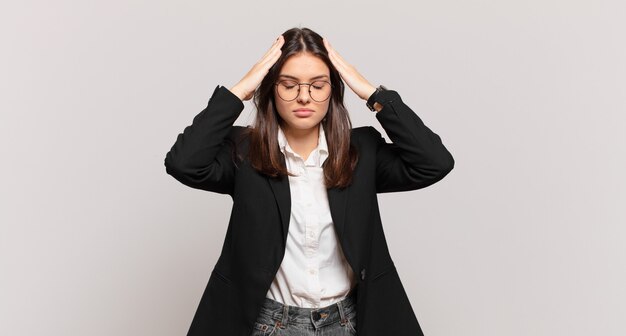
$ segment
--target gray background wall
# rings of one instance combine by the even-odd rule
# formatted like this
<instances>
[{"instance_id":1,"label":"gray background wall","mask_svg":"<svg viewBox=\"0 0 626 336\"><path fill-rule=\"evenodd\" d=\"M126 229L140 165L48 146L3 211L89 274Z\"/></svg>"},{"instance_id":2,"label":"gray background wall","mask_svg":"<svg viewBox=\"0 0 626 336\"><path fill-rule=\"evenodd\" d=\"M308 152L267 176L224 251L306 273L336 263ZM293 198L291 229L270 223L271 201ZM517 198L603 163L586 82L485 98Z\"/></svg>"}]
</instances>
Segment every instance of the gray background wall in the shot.
<instances>
[{"instance_id":1,"label":"gray background wall","mask_svg":"<svg viewBox=\"0 0 626 336\"><path fill-rule=\"evenodd\" d=\"M187 1L10 1L0 5L1 60L0 145L0 335L185 335L224 239L231 203L230 197L187 188L165 173L163 159L179 132L204 108L215 85L233 86L270 46L279 33L294 26L309 27L320 33L374 85L384 84L398 91L406 103L439 135L456 159L455 170L442 181L423 190L379 196L389 248L421 325L427 336L624 335L626 310L626 213L625 144L626 81L625 8L624 1L529 0L521 1L272 1L229 2ZM347 99L354 126L371 125L383 129L361 100L347 88ZM236 124L250 124L254 113L250 102Z\"/></svg>"}]
</instances>

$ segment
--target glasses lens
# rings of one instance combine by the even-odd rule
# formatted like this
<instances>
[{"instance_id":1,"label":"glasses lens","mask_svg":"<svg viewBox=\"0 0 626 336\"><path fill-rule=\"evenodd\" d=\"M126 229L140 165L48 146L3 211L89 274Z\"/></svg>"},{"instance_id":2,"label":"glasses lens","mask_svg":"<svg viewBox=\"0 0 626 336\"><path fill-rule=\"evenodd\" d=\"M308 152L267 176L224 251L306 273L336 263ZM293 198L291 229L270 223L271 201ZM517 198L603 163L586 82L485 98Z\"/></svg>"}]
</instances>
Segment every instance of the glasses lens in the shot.
<instances>
[{"instance_id":1,"label":"glasses lens","mask_svg":"<svg viewBox=\"0 0 626 336\"><path fill-rule=\"evenodd\" d=\"M277 88L278 94L283 100L287 100L288 101L296 99L298 94L299 88L298 83L294 81L287 80L283 80L278 83Z\"/></svg>"},{"instance_id":2,"label":"glasses lens","mask_svg":"<svg viewBox=\"0 0 626 336\"><path fill-rule=\"evenodd\" d=\"M310 89L310 94L312 99L319 102L324 101L330 96L331 92L331 86L328 82L322 81L316 81L311 84Z\"/></svg>"}]
</instances>

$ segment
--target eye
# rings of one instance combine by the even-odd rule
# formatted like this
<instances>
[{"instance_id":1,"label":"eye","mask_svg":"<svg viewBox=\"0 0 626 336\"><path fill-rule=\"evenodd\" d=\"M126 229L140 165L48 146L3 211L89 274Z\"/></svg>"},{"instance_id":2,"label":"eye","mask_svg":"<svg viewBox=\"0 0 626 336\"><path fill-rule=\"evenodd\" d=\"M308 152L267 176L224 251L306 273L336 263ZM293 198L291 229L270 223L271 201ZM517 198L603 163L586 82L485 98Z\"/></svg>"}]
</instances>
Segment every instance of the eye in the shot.
<instances>
[{"instance_id":1,"label":"eye","mask_svg":"<svg viewBox=\"0 0 626 336\"><path fill-rule=\"evenodd\" d=\"M325 88L327 84L328 83L321 81L316 82L312 83L312 87L318 90L321 90Z\"/></svg>"},{"instance_id":2,"label":"eye","mask_svg":"<svg viewBox=\"0 0 626 336\"><path fill-rule=\"evenodd\" d=\"M292 89L297 86L297 83L292 81L281 81L280 83L284 88L288 89Z\"/></svg>"}]
</instances>

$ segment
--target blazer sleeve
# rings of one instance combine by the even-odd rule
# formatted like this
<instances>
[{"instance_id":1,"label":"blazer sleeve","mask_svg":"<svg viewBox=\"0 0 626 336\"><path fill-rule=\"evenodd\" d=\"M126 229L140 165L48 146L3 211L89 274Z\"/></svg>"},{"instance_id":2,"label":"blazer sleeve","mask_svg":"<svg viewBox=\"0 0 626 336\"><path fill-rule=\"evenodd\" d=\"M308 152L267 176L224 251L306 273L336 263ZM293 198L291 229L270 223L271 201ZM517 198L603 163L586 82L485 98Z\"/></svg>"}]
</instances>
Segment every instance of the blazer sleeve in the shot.
<instances>
[{"instance_id":1,"label":"blazer sleeve","mask_svg":"<svg viewBox=\"0 0 626 336\"><path fill-rule=\"evenodd\" d=\"M441 138L427 127L417 115L402 100L396 91L390 90L386 92L382 110L376 112L376 117L393 143L388 143L374 127L370 127L377 141L376 158L376 187L377 193L393 192L414 190L426 187L440 180L452 170L454 165L454 158L442 143Z\"/></svg>"},{"instance_id":2,"label":"blazer sleeve","mask_svg":"<svg viewBox=\"0 0 626 336\"><path fill-rule=\"evenodd\" d=\"M243 102L227 88L217 85L206 107L193 118L192 124L186 127L177 137L175 142L165 157L164 162L166 172L180 182L190 187L203 190L232 195L234 183L235 165L232 159L230 141L243 126L232 126L244 108Z\"/></svg>"}]
</instances>

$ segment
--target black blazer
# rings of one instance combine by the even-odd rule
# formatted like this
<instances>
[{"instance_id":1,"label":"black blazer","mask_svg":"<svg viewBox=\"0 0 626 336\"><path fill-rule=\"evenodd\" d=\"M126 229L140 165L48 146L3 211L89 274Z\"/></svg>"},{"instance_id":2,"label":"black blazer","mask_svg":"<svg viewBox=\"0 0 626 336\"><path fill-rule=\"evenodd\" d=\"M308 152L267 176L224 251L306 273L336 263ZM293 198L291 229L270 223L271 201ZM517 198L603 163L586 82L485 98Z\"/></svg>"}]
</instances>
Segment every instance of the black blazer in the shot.
<instances>
[{"instance_id":1,"label":"black blazer","mask_svg":"<svg viewBox=\"0 0 626 336\"><path fill-rule=\"evenodd\" d=\"M217 85L207 105L179 135L164 160L166 172L182 183L193 188L229 195L233 198L232 212L220 256L213 269L188 332L187 336L246 336L250 335L264 299L284 256L290 213L290 192L288 178L269 178L253 169L247 160L233 163L231 144L236 143L237 151L245 157L248 141L236 141L244 127L233 125L244 107L243 102L225 87ZM387 143L378 131L371 126L352 128L350 141L358 148L359 158L351 185L343 190L332 188L327 189L331 214L340 243L347 260L357 276L357 335L362 336L417 336L423 334L397 272L386 243L378 207L377 193L408 191L426 187L440 180L453 169L454 159L442 142L401 99L397 91L389 91L382 109L375 116L394 143Z\"/></svg>"}]
</instances>

